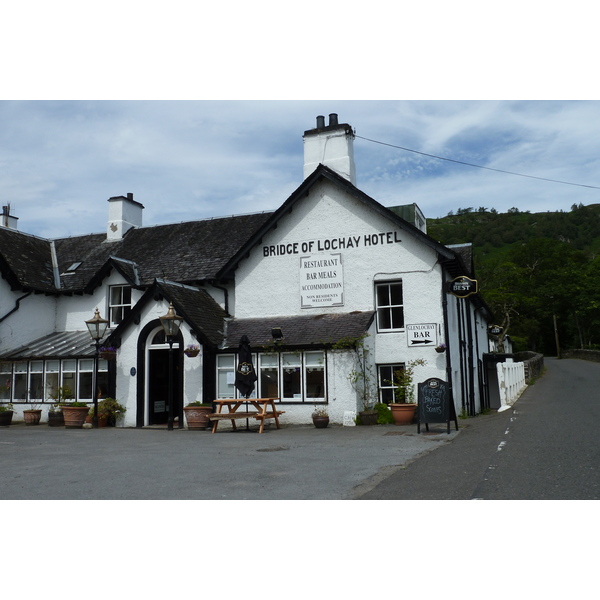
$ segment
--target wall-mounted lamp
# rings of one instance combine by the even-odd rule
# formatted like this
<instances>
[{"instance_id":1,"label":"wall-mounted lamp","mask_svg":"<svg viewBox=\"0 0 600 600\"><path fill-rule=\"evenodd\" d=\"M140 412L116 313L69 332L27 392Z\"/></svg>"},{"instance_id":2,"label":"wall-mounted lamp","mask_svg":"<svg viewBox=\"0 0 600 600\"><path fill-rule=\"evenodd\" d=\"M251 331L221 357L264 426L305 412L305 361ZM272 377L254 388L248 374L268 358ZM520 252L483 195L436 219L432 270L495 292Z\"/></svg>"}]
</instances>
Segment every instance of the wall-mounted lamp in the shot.
<instances>
[{"instance_id":1,"label":"wall-mounted lamp","mask_svg":"<svg viewBox=\"0 0 600 600\"><path fill-rule=\"evenodd\" d=\"M279 340L283 339L283 333L281 327L273 327L271 330L271 334L273 339L275 340Z\"/></svg>"}]
</instances>

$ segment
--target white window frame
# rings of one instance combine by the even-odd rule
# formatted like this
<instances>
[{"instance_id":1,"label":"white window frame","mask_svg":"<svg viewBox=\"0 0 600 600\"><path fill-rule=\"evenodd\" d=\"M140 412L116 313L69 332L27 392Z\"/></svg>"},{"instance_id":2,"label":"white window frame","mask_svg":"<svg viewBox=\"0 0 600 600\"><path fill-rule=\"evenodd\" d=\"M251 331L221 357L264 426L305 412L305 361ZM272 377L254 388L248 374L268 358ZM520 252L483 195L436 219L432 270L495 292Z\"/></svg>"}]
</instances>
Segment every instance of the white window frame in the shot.
<instances>
[{"instance_id":1,"label":"white window frame","mask_svg":"<svg viewBox=\"0 0 600 600\"><path fill-rule=\"evenodd\" d=\"M115 327L123 321L129 313L133 305L132 290L132 286L124 284L116 285L109 286L108 301L108 311L110 327ZM123 290L128 288L130 298L129 303L123 302ZM116 290L119 289L120 302L113 302L113 290ZM114 312L116 312L120 310L120 320L114 320Z\"/></svg>"},{"instance_id":2,"label":"white window frame","mask_svg":"<svg viewBox=\"0 0 600 600\"><path fill-rule=\"evenodd\" d=\"M394 363L392 364L385 364L377 365L378 391L379 401L386 404L395 402L395 394L394 390L399 387L394 382L394 374L396 371L406 369L406 363ZM384 379L381 370L383 368L391 368L391 379ZM392 394L391 400L389 402L385 402L384 391L391 390Z\"/></svg>"},{"instance_id":3,"label":"white window frame","mask_svg":"<svg viewBox=\"0 0 600 600\"><path fill-rule=\"evenodd\" d=\"M377 318L377 332L399 332L405 330L404 297L404 284L402 280L398 279L399 280L375 282L375 306ZM395 304L391 302L391 286L395 285L399 285L401 287L402 297L402 304ZM393 327L393 310L399 308L402 312L402 325L399 327ZM386 304L379 304L379 288L388 287L388 298L389 302ZM386 327L382 326L381 320L381 315L382 311L387 311L389 320L391 327Z\"/></svg>"}]
</instances>

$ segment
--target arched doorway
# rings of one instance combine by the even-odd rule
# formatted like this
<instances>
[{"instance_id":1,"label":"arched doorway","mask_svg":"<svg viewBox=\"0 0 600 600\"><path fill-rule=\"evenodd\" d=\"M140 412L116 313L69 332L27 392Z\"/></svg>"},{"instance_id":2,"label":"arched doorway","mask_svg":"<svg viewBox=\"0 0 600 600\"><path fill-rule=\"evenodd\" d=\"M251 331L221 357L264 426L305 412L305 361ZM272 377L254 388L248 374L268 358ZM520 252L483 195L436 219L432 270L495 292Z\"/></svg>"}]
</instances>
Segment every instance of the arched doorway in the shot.
<instances>
[{"instance_id":1,"label":"arched doorway","mask_svg":"<svg viewBox=\"0 0 600 600\"><path fill-rule=\"evenodd\" d=\"M173 372L169 373L169 346L163 328L158 328L148 336L146 359L146 386L148 425L167 424L169 411L169 385L171 380L173 387L173 414L176 418L180 413L183 400L182 385L181 334L173 344Z\"/></svg>"}]
</instances>

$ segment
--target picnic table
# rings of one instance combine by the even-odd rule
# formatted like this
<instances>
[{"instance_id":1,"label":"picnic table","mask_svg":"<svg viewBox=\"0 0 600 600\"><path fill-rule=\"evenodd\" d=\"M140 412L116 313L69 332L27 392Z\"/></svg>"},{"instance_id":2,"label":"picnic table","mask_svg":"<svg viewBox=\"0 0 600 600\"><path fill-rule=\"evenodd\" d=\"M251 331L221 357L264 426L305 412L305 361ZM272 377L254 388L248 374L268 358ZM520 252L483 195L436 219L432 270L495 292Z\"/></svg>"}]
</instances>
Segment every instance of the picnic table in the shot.
<instances>
[{"instance_id":1,"label":"picnic table","mask_svg":"<svg viewBox=\"0 0 600 600\"><path fill-rule=\"evenodd\" d=\"M217 406L217 412L208 415L209 420L213 421L212 428L212 433L215 433L221 420L231 420L233 429L236 430L235 419L244 419L253 418L260 421L259 433L263 433L265 421L268 419L274 419L278 429L280 428L279 417L284 412L276 409L275 402L279 398L253 398L251 399L218 399L213 401ZM242 405L247 409L250 406L257 410L251 410L237 411ZM228 412L223 412L224 405L228 408Z\"/></svg>"}]
</instances>

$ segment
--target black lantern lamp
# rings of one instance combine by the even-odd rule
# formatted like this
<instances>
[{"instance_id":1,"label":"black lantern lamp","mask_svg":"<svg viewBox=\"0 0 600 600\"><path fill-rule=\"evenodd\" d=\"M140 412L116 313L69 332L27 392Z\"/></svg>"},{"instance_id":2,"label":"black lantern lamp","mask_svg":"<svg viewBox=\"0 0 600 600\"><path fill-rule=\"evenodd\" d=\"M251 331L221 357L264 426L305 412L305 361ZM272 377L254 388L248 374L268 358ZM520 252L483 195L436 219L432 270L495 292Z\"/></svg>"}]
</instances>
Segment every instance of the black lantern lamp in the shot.
<instances>
[{"instance_id":1,"label":"black lantern lamp","mask_svg":"<svg viewBox=\"0 0 600 600\"><path fill-rule=\"evenodd\" d=\"M168 424L167 429L172 431L174 418L173 413L173 346L174 338L178 335L180 327L184 319L176 314L172 303L170 303L169 309L166 315L160 317L160 321L169 344L169 375L168 400L169 404L168 413ZM179 415L179 428L183 428L183 415Z\"/></svg>"},{"instance_id":2,"label":"black lantern lamp","mask_svg":"<svg viewBox=\"0 0 600 600\"><path fill-rule=\"evenodd\" d=\"M98 392L97 388L98 370L98 362L100 341L104 336L110 322L105 319L101 318L98 308L96 308L95 313L92 319L85 321L87 327L91 337L94 341L95 347L94 368L93 391L93 397L94 411L92 425L94 428L98 428Z\"/></svg>"}]
</instances>

